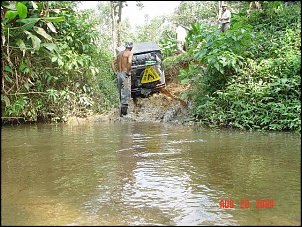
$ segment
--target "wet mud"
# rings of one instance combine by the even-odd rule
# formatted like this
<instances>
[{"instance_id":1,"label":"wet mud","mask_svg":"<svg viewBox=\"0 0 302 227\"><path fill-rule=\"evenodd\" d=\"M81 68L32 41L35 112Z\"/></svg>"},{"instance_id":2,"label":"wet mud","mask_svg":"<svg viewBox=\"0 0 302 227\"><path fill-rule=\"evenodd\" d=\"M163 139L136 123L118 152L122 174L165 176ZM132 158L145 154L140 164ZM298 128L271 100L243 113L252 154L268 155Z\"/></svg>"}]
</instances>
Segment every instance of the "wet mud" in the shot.
<instances>
[{"instance_id":1,"label":"wet mud","mask_svg":"<svg viewBox=\"0 0 302 227\"><path fill-rule=\"evenodd\" d=\"M76 117L72 118L67 122L70 124L77 124L86 122L119 121L134 121L141 122L146 121L168 123L179 125L194 125L193 121L189 115L189 108L190 104L182 100L179 95L186 87L182 86L178 84L169 84L166 88L162 89L160 93L151 95L147 98L139 98L136 106L133 101L131 101L128 108L128 114L122 117L120 115L120 108L116 108L106 113L99 115L90 116L86 118L81 119Z\"/></svg>"}]
</instances>

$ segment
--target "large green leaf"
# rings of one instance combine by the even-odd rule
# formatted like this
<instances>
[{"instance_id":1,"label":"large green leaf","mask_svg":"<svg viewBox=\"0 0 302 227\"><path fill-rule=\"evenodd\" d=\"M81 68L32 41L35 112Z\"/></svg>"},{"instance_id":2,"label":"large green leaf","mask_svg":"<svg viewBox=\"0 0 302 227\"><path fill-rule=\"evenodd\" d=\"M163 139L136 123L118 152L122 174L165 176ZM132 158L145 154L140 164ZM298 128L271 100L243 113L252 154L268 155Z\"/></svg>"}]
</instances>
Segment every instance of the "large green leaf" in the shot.
<instances>
[{"instance_id":1,"label":"large green leaf","mask_svg":"<svg viewBox=\"0 0 302 227\"><path fill-rule=\"evenodd\" d=\"M27 48L26 47L24 42L22 41L24 40L18 39L16 43L19 47L23 54L24 57L25 53L25 52Z\"/></svg>"},{"instance_id":2,"label":"large green leaf","mask_svg":"<svg viewBox=\"0 0 302 227\"><path fill-rule=\"evenodd\" d=\"M17 5L17 11L20 19L23 19L27 17L27 7L23 4L20 2L18 2Z\"/></svg>"},{"instance_id":3,"label":"large green leaf","mask_svg":"<svg viewBox=\"0 0 302 227\"><path fill-rule=\"evenodd\" d=\"M40 27L34 26L33 29L39 34L48 40L52 40L52 37L48 34L46 33L44 29Z\"/></svg>"},{"instance_id":4,"label":"large green leaf","mask_svg":"<svg viewBox=\"0 0 302 227\"><path fill-rule=\"evenodd\" d=\"M61 22L65 21L65 17L61 16L63 17L42 17L40 18L50 22Z\"/></svg>"},{"instance_id":5,"label":"large green leaf","mask_svg":"<svg viewBox=\"0 0 302 227\"><path fill-rule=\"evenodd\" d=\"M33 48L34 50L38 50L40 49L40 45L41 41L38 37L27 31L23 31L28 35L28 39L30 38L32 41Z\"/></svg>"},{"instance_id":6,"label":"large green leaf","mask_svg":"<svg viewBox=\"0 0 302 227\"><path fill-rule=\"evenodd\" d=\"M52 51L58 48L57 47L54 43L43 43L42 42L41 47L44 47L50 51Z\"/></svg>"},{"instance_id":7,"label":"large green leaf","mask_svg":"<svg viewBox=\"0 0 302 227\"><path fill-rule=\"evenodd\" d=\"M29 23L35 23L41 19L42 18L27 18L25 19L21 19L17 20L17 22L26 24Z\"/></svg>"},{"instance_id":8,"label":"large green leaf","mask_svg":"<svg viewBox=\"0 0 302 227\"><path fill-rule=\"evenodd\" d=\"M48 22L46 23L48 27L53 33L57 33L56 30L56 29L52 23L50 22Z\"/></svg>"},{"instance_id":9,"label":"large green leaf","mask_svg":"<svg viewBox=\"0 0 302 227\"><path fill-rule=\"evenodd\" d=\"M9 10L17 11L16 10L16 4L12 1L2 1L2 2L1 6L8 9ZM6 4L4 3L8 3L8 5Z\"/></svg>"},{"instance_id":10,"label":"large green leaf","mask_svg":"<svg viewBox=\"0 0 302 227\"><path fill-rule=\"evenodd\" d=\"M13 72L10 66L6 65L4 66L4 70L9 72L13 73Z\"/></svg>"},{"instance_id":11,"label":"large green leaf","mask_svg":"<svg viewBox=\"0 0 302 227\"><path fill-rule=\"evenodd\" d=\"M5 95L1 95L1 101L5 102L5 106L9 106L10 104L10 99Z\"/></svg>"},{"instance_id":12,"label":"large green leaf","mask_svg":"<svg viewBox=\"0 0 302 227\"><path fill-rule=\"evenodd\" d=\"M18 14L18 12L16 11L7 11L5 15L5 18L10 19L14 19Z\"/></svg>"},{"instance_id":13,"label":"large green leaf","mask_svg":"<svg viewBox=\"0 0 302 227\"><path fill-rule=\"evenodd\" d=\"M17 22L26 24L27 23L35 23L40 20L44 20L50 22L61 22L65 21L65 17L42 17L40 18L28 18L18 19ZM11 12L12 15L7 15L11 17L13 18L8 18L8 17L6 18L10 19L14 18L18 13L14 11L8 11L8 12L6 13ZM15 12L16 15L14 16L13 13Z\"/></svg>"}]
</instances>

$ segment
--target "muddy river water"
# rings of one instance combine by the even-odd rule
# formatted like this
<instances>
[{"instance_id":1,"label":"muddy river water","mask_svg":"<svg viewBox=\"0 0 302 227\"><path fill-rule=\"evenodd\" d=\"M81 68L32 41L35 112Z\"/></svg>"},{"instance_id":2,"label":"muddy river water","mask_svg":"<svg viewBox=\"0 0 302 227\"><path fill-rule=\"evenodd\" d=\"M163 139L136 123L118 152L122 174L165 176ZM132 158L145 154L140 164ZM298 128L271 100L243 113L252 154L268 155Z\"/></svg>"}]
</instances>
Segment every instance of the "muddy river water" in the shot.
<instances>
[{"instance_id":1,"label":"muddy river water","mask_svg":"<svg viewBox=\"0 0 302 227\"><path fill-rule=\"evenodd\" d=\"M1 225L62 225L67 226L92 225L96 226L105 225L193 225L197 226L222 225L242 226L247 225L301 225L301 136L293 133L281 132L246 132L230 130L207 129L143 122L124 122L120 121L80 125L65 125L61 124L45 125L2 126L1 131Z\"/></svg>"}]
</instances>

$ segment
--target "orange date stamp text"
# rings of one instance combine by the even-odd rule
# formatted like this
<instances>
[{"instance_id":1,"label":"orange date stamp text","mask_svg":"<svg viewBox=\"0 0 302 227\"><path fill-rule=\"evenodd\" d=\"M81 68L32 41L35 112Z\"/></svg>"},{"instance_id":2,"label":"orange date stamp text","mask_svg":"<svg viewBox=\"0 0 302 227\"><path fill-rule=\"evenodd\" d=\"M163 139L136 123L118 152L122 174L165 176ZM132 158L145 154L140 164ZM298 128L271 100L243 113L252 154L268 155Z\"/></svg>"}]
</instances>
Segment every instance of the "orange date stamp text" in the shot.
<instances>
[{"instance_id":1,"label":"orange date stamp text","mask_svg":"<svg viewBox=\"0 0 302 227\"><path fill-rule=\"evenodd\" d=\"M233 199L223 199L225 200L220 200L220 203L219 201L220 208L234 208L238 205L240 209L247 209L252 208L261 209L265 209L274 208L275 204L274 205L274 200L264 199L257 199L253 201L247 200L249 199L244 199L240 200L238 204L235 203Z\"/></svg>"}]
</instances>

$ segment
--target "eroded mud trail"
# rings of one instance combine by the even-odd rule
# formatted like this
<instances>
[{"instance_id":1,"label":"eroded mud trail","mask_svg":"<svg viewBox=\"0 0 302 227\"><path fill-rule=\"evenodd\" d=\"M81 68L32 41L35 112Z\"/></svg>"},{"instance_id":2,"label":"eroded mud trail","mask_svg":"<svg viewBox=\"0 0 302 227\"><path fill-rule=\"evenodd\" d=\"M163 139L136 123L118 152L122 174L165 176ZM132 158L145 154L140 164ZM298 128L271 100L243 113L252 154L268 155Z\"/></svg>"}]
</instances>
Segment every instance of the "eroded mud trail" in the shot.
<instances>
[{"instance_id":1,"label":"eroded mud trail","mask_svg":"<svg viewBox=\"0 0 302 227\"><path fill-rule=\"evenodd\" d=\"M120 108L116 108L109 112L101 115L87 117L86 119L82 119L76 118L70 119L69 123L79 123L95 121L97 122L104 121L139 121L137 122L147 121L167 123L178 124L182 125L193 124L189 116L189 104L184 102L179 98L179 94L184 88L180 86L175 86L170 85L160 93L154 94L147 98L139 98L136 106L131 100L128 109L128 113L126 116L120 117Z\"/></svg>"}]
</instances>

